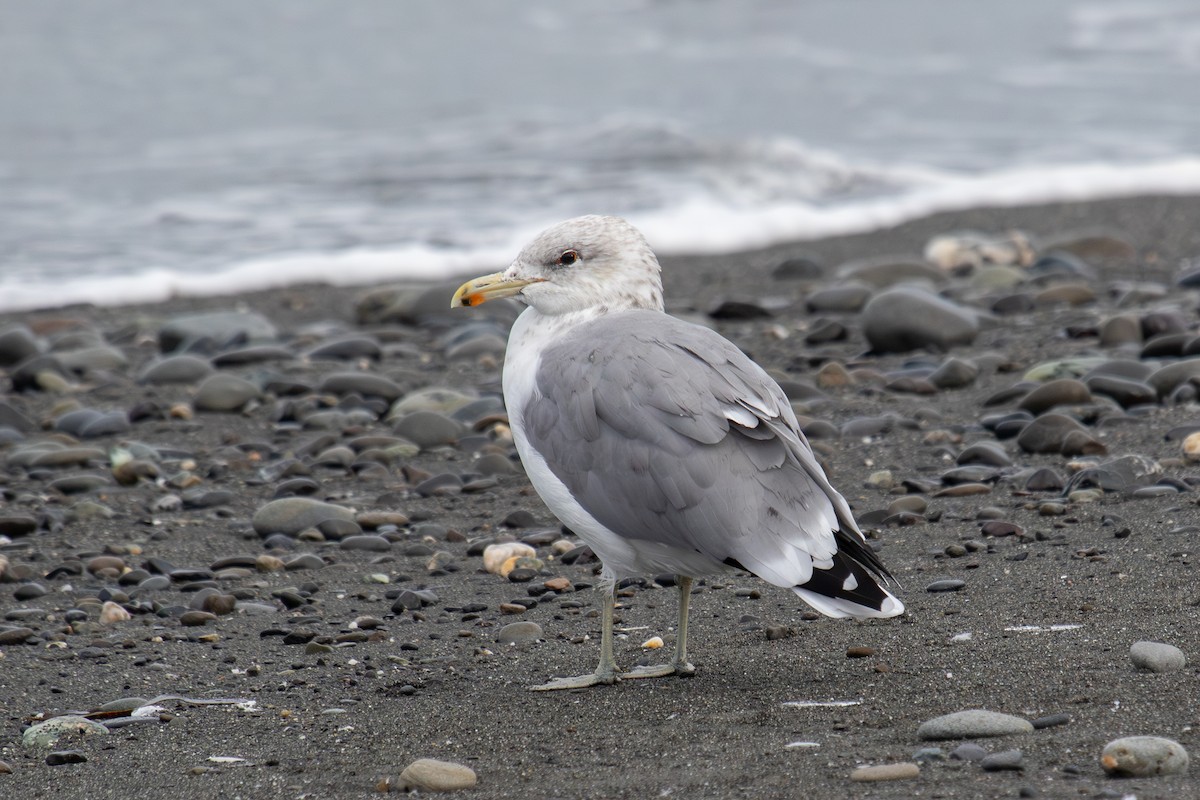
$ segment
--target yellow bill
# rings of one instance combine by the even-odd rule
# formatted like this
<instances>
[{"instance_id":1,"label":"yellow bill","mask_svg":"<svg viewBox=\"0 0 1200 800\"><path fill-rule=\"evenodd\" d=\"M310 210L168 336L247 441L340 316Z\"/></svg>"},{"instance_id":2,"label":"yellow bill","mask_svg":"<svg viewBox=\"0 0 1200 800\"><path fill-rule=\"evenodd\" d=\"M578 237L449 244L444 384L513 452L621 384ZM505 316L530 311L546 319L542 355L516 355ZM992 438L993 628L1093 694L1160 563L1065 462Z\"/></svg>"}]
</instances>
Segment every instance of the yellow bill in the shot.
<instances>
[{"instance_id":1,"label":"yellow bill","mask_svg":"<svg viewBox=\"0 0 1200 800\"><path fill-rule=\"evenodd\" d=\"M491 300L515 296L526 286L540 282L544 282L545 278L521 279L507 279L502 271L470 280L459 287L452 297L451 308L463 306L470 307L476 306Z\"/></svg>"}]
</instances>

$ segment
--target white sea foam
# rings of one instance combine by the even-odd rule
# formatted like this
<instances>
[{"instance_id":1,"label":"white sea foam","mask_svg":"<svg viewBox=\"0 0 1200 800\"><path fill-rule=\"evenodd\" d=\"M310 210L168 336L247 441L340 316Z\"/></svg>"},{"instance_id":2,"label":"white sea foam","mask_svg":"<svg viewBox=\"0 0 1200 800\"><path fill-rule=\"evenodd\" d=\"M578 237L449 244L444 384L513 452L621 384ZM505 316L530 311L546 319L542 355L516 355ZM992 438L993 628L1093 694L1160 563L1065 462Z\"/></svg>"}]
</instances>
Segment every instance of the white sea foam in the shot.
<instances>
[{"instance_id":1,"label":"white sea foam","mask_svg":"<svg viewBox=\"0 0 1200 800\"><path fill-rule=\"evenodd\" d=\"M907 188L872 197L823 204L799 202L725 204L709 192L666 207L629 215L661 255L730 253L785 242L867 232L941 212L981 207L1002 207L1158 194L1200 194L1200 157L1182 158L1128 166L1103 163L1018 169L973 175L914 169L888 171L887 177L905 176ZM239 261L222 269L177 271L161 268L132 273L39 281L28 276L0 277L0 312L83 303L106 305L158 302L177 296L209 296L272 289L309 283L345 286L385 282L434 281L495 270L505 266L532 235L557 219L528 219L504 231L491 231L486 243L454 247L419 243L390 247L366 247L328 252L294 252Z\"/></svg>"}]
</instances>

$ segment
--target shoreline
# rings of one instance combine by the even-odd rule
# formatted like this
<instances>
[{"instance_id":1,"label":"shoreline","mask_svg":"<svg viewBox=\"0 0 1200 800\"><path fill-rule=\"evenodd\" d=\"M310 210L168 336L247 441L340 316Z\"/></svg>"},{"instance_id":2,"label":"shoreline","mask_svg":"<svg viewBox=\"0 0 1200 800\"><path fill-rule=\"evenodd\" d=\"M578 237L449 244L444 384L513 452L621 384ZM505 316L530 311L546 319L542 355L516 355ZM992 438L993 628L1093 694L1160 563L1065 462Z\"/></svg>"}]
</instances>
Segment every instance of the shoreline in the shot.
<instances>
[{"instance_id":1,"label":"shoreline","mask_svg":"<svg viewBox=\"0 0 1200 800\"><path fill-rule=\"evenodd\" d=\"M920 258L924 245L931 237L951 231L972 230L995 235L1014 228L1041 238L1103 231L1127 238L1144 257L1140 264L1146 277L1162 279L1178 271L1182 259L1200 256L1200 233L1190 221L1200 219L1200 195L1152 195L1078 202L1060 202L1022 206L986 207L937 213L892 227L860 233L781 243L755 249L716 254L662 256L667 296L690 297L706 288L736 283L723 280L731 264L760 272L789 257L809 257L830 271L846 261L876 257ZM341 305L360 293L384 286L430 286L450 282L461 276L450 276L443 280L388 280L343 287L309 282L279 288L215 295L177 296L159 302L96 306L87 303L0 312L0 318L22 319L73 309L93 309L104 315L104 309L174 308L192 305L201 308L267 300L274 295L301 294L330 294ZM462 271L461 278L501 268L504 264L480 264L478 270Z\"/></svg>"}]
</instances>

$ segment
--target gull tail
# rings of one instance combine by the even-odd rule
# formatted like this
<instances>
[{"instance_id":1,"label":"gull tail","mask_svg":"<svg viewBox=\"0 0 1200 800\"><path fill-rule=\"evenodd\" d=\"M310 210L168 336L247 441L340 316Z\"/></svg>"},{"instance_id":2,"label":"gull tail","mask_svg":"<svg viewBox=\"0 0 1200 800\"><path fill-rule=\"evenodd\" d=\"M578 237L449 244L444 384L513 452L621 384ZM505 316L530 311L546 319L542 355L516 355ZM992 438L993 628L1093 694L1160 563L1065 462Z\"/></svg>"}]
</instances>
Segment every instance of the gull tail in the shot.
<instances>
[{"instance_id":1,"label":"gull tail","mask_svg":"<svg viewBox=\"0 0 1200 800\"><path fill-rule=\"evenodd\" d=\"M839 531L837 535L842 549L834 555L832 568L814 569L812 576L806 583L791 587L793 591L804 601L822 614L837 618L887 618L902 614L905 610L904 604L882 584L895 581L872 550L859 542L851 540Z\"/></svg>"}]
</instances>

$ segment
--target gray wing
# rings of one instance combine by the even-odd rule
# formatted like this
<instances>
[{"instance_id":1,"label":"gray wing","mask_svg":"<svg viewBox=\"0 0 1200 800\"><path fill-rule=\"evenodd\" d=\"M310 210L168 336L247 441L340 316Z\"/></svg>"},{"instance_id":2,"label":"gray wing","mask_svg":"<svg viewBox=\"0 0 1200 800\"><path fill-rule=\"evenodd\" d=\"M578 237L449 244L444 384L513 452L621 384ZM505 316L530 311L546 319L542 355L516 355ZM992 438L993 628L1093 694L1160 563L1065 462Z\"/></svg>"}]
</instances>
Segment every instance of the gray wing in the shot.
<instances>
[{"instance_id":1,"label":"gray wing","mask_svg":"<svg viewBox=\"0 0 1200 800\"><path fill-rule=\"evenodd\" d=\"M844 499L832 488L800 431L788 401L775 381L731 343L712 331L651 310L607 315L580 327L544 352L536 378L537 393L525 408L525 434L550 468L589 513L618 535L699 551L720 562L742 567L779 586L805 585L819 593L821 580L831 580L830 593L842 593L848 573L868 578L861 567L890 578L857 527Z\"/></svg>"}]
</instances>

